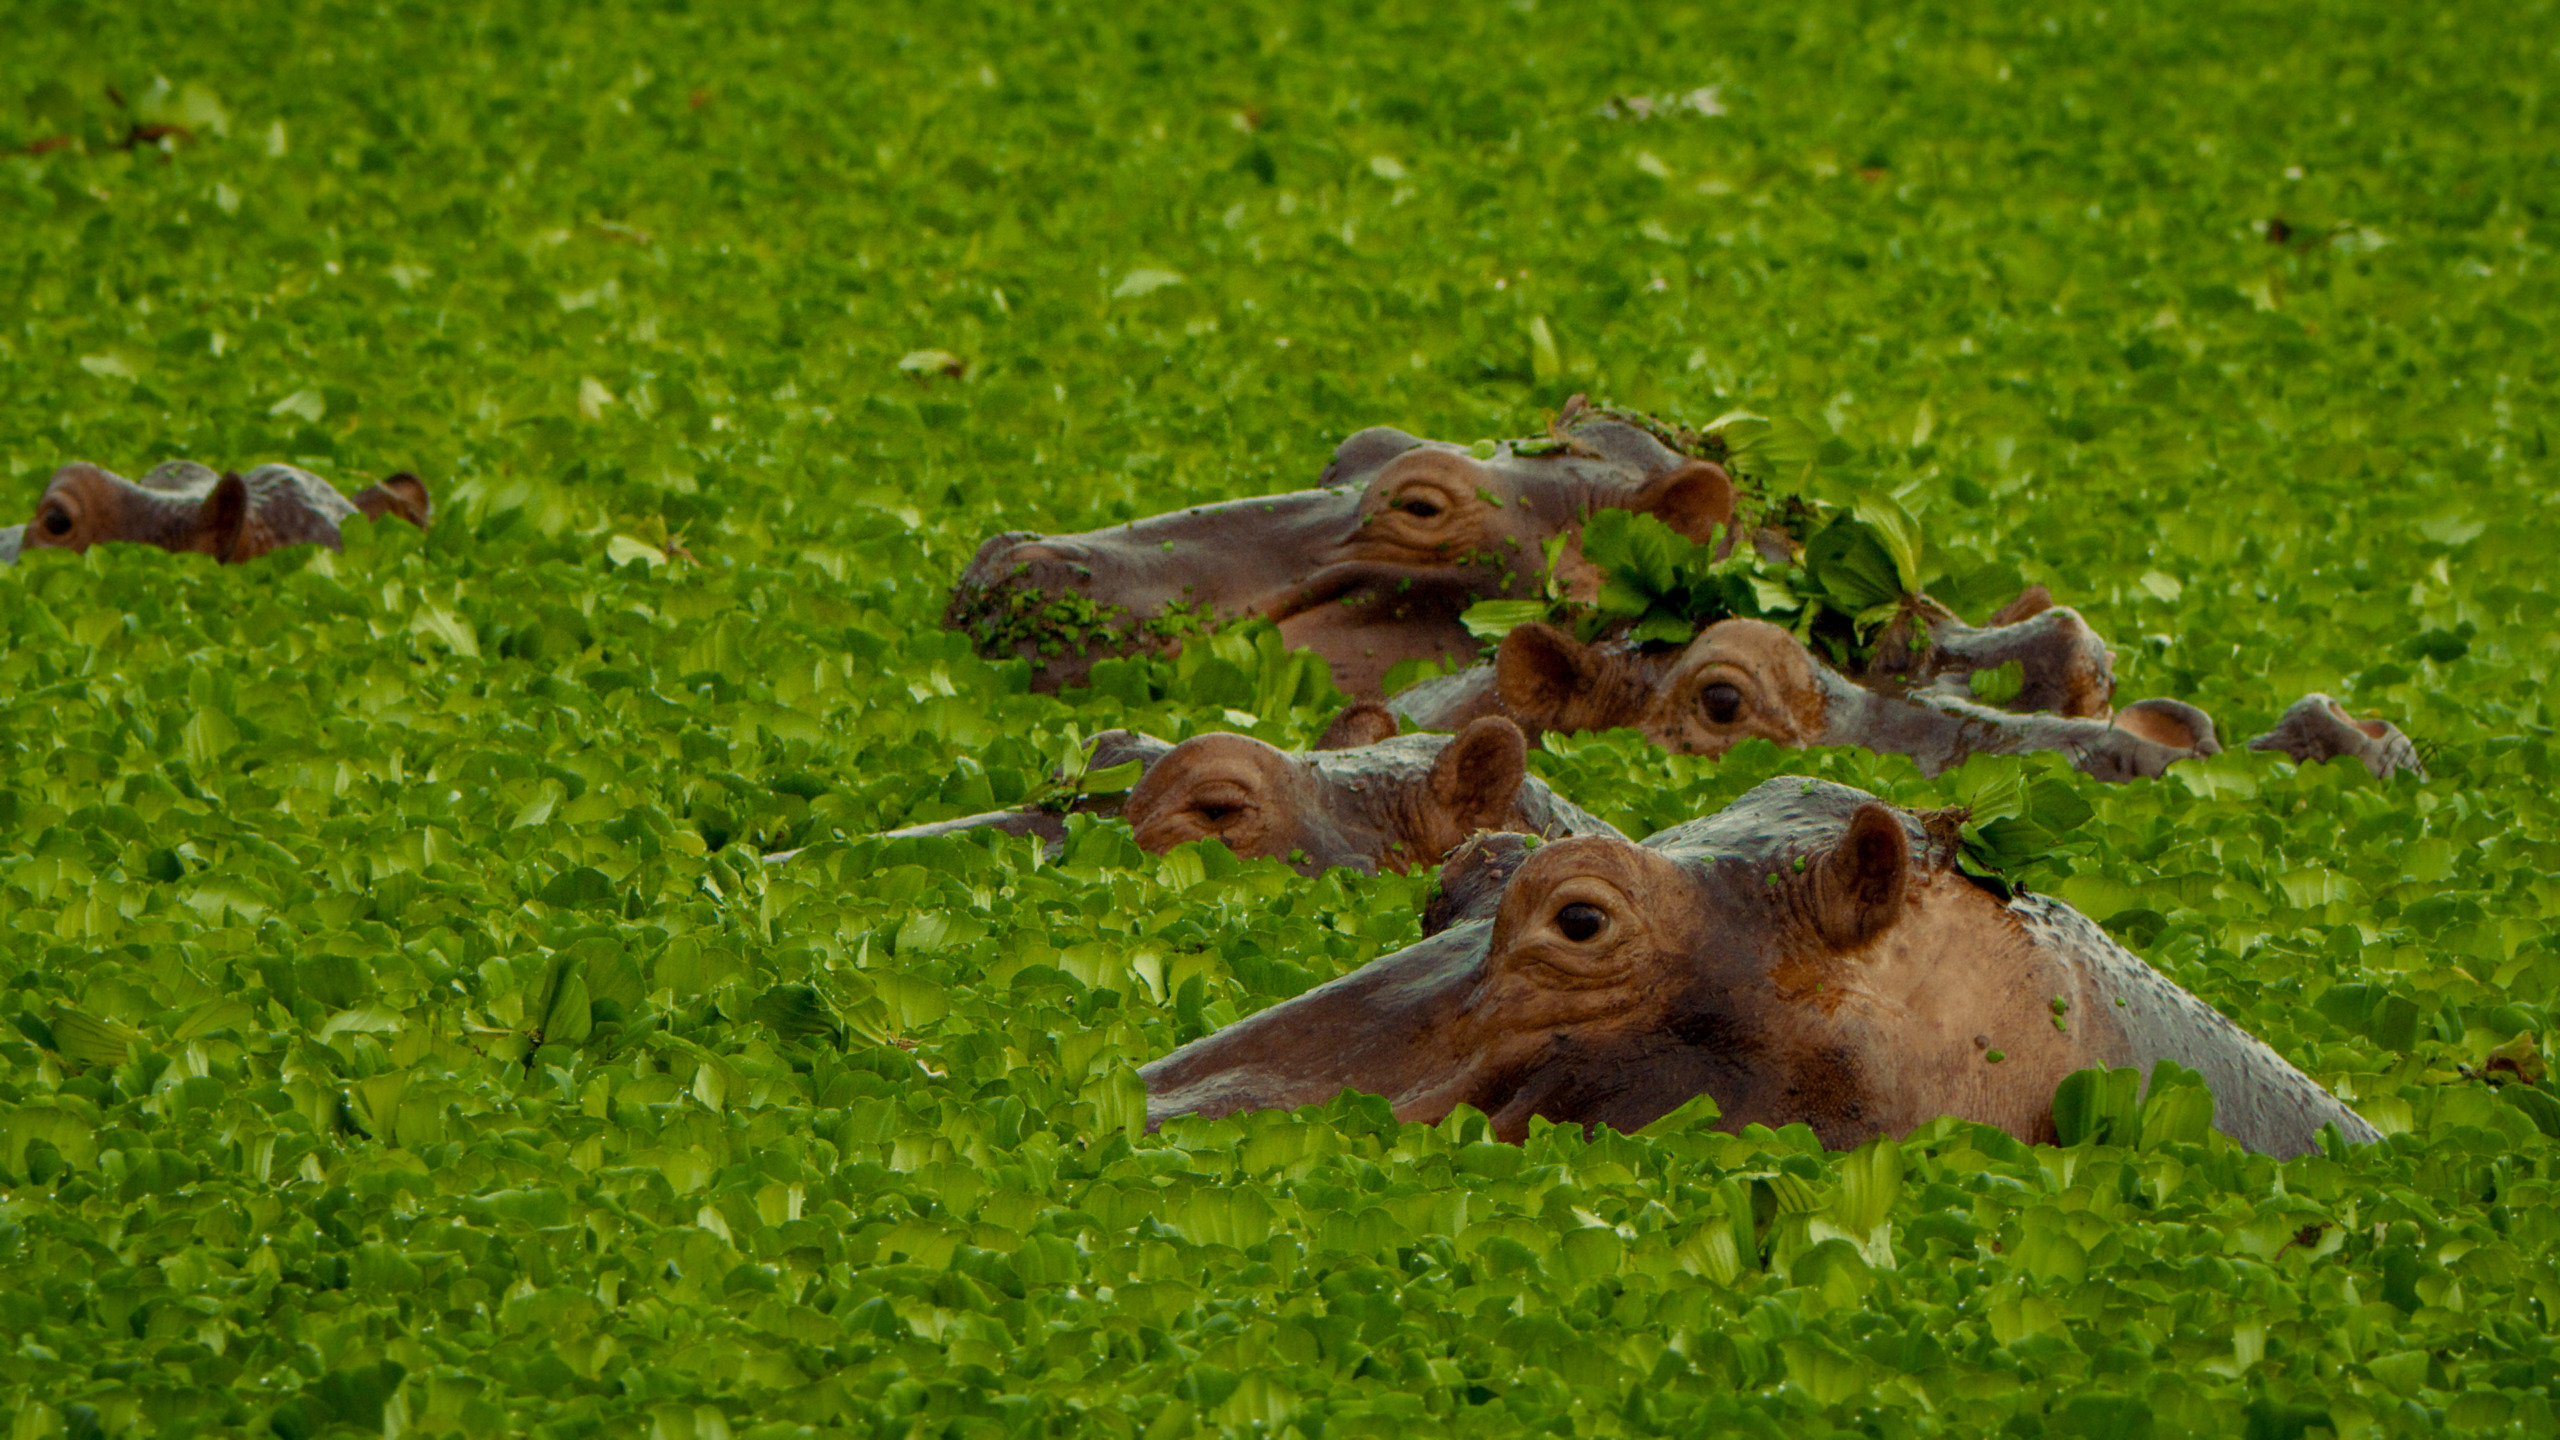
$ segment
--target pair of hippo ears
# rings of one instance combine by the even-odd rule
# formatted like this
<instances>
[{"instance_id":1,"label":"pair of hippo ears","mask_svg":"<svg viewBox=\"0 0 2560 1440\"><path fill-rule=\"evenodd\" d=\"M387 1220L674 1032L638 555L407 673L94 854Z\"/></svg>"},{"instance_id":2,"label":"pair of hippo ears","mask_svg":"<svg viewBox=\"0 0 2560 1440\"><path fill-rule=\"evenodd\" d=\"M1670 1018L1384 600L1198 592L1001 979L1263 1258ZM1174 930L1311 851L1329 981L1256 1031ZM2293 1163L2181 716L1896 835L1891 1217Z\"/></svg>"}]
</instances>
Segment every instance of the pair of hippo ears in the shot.
<instances>
[{"instance_id":1,"label":"pair of hippo ears","mask_svg":"<svg viewBox=\"0 0 2560 1440\"><path fill-rule=\"evenodd\" d=\"M1891 927L1905 903L1926 835L1914 837L1912 825L1926 823L1872 800L1854 812L1843 835L1797 881L1805 890L1802 910L1825 942L1841 953L1861 949ZM1525 834L1484 832L1459 845L1442 863L1438 886L1422 915L1422 932L1427 937L1467 921L1493 918L1509 884L1544 842ZM1585 836L1557 843L1571 845L1634 845L1614 837Z\"/></svg>"},{"instance_id":2,"label":"pair of hippo ears","mask_svg":"<svg viewBox=\"0 0 2560 1440\"><path fill-rule=\"evenodd\" d=\"M1569 438L1575 451L1629 470L1648 481L1693 470L1722 475L1723 471L1673 450L1643 428L1595 413L1576 395L1560 414L1555 428L1560 438ZM1340 443L1319 478L1319 487L1332 488L1371 472L1413 449L1431 442L1393 426L1375 426L1358 431ZM1730 519L1730 482L1725 485L1725 519Z\"/></svg>"},{"instance_id":3,"label":"pair of hippo ears","mask_svg":"<svg viewBox=\"0 0 2560 1440\"><path fill-rule=\"evenodd\" d=\"M201 502L197 519L199 533L213 538L213 554L226 564L244 558L239 552L250 531L253 500L246 481L236 473L226 473ZM385 516L396 516L424 530L431 524L432 502L424 482L415 474L399 472L349 498L356 510L378 524Z\"/></svg>"}]
</instances>

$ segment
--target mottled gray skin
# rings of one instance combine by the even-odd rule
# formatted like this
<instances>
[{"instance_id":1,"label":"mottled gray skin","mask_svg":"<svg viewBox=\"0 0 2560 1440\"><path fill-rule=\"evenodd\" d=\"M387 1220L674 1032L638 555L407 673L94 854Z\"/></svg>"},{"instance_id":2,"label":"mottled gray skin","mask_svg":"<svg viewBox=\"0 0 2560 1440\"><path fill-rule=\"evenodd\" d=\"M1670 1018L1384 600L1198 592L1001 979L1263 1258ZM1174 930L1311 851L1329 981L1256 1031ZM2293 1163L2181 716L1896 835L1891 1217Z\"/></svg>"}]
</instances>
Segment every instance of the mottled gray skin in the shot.
<instances>
[{"instance_id":1,"label":"mottled gray skin","mask_svg":"<svg viewBox=\"0 0 2560 1440\"><path fill-rule=\"evenodd\" d=\"M178 552L208 554L225 563L243 562L290 545L314 544L341 549L341 525L349 516L396 514L425 529L431 520L431 507L425 487L414 475L399 474L349 499L323 479L290 465L260 465L245 475L221 474L192 460L163 463L134 483L85 461L64 465L53 475L30 523L16 528L16 541L0 553L0 561L13 561L22 548L59 548L79 551L99 543L143 543Z\"/></svg>"},{"instance_id":2,"label":"mottled gray skin","mask_svg":"<svg viewBox=\"0 0 2560 1440\"><path fill-rule=\"evenodd\" d=\"M22 524L0 528L0 565L8 565L16 563L22 548L25 528Z\"/></svg>"},{"instance_id":3,"label":"mottled gray skin","mask_svg":"<svg viewBox=\"0 0 2560 1440\"><path fill-rule=\"evenodd\" d=\"M1482 827L1550 838L1621 833L1524 773L1517 731L1499 722L1471 739L1432 734L1398 736L1344 748L1284 752L1242 736L1212 733L1177 744L1117 729L1096 737L1090 769L1106 769L1136 759L1146 770L1128 794L1080 798L1073 812L1127 819L1140 846L1156 854L1192 839L1219 839L1246 857L1293 857L1304 874L1339 867L1369 872L1435 864L1448 849ZM888 831L890 837L945 835L983 829L1040 837L1056 855L1067 839L1064 815L1037 807L1019 807ZM797 851L766 857L779 862Z\"/></svg>"},{"instance_id":4,"label":"mottled gray skin","mask_svg":"<svg viewBox=\"0 0 2560 1440\"><path fill-rule=\"evenodd\" d=\"M2395 725L2379 719L2356 721L2327 695L2316 692L2291 705L2273 729L2249 741L2249 750L2282 752L2300 764L2319 763L2344 756L2361 762L2379 780L2405 769L2423 780L2428 777L2411 741Z\"/></svg>"},{"instance_id":5,"label":"mottled gray skin","mask_svg":"<svg viewBox=\"0 0 2560 1440\"><path fill-rule=\"evenodd\" d=\"M1762 738L1786 747L1847 746L1910 755L1927 774L1939 774L1973 755L2059 751L2086 773L2106 781L2156 777L2177 760L2221 751L2210 716L2183 702L2148 699L2106 719L2016 712L1975 702L1959 672L1947 672L1920 689L1870 688L1850 682L1780 628L1757 621L1725 621L1709 627L1683 649L1648 652L1625 645L1584 646L1548 626L1524 626L1506 637L1493 662L1415 686L1390 699L1390 708L1425 729L1454 728L1486 714L1509 717L1529 735L1633 727L1672 751L1714 755L1747 738ZM2070 611L2048 609L2034 621L1976 635L2012 633ZM2051 655L2055 645L2023 642L2017 647Z\"/></svg>"},{"instance_id":6,"label":"mottled gray skin","mask_svg":"<svg viewBox=\"0 0 2560 1440\"><path fill-rule=\"evenodd\" d=\"M1850 788L1788 777L1762 785L1721 812L1633 844L1610 838L1565 839L1529 850L1498 836L1465 847L1444 871L1448 929L1144 1066L1152 1120L1324 1103L1347 1088L1386 1097L1401 1120L1435 1122L1461 1103L1485 1112L1497 1137L1519 1140L1533 1117L1633 1132L1702 1093L1717 1101L1723 1126L1808 1124L1827 1147L1848 1148L1950 1115L1995 1125L2031 1143L2053 1141L2052 1091L2065 1074L2095 1066L2149 1068L2166 1058L2200 1073L2217 1098L2217 1127L2249 1149L2286 1157L2312 1151L2325 1125L2353 1144L2379 1140L2371 1126L2283 1058L2149 967L2068 906L2038 895L2004 901L1954 868L1954 817L1909 815Z\"/></svg>"}]
</instances>

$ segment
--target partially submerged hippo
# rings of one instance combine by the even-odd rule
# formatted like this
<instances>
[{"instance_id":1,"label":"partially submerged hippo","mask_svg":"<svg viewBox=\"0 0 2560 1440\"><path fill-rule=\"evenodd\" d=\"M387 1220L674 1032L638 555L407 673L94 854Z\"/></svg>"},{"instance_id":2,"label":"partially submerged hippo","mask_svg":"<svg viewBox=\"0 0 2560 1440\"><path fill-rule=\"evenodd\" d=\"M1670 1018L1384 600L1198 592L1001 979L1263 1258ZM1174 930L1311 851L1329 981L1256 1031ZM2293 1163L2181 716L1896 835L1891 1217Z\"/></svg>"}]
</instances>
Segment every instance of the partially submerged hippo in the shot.
<instances>
[{"instance_id":1,"label":"partially submerged hippo","mask_svg":"<svg viewBox=\"0 0 2560 1440\"><path fill-rule=\"evenodd\" d=\"M431 523L432 505L424 482L404 471L349 498L319 477L289 465L265 464L245 474L221 474L193 461L171 461L154 468L137 484L84 461L65 465L52 477L31 522L15 529L15 542L0 541L0 561L15 561L20 547L83 550L96 543L143 542L174 551L210 554L225 564L245 561L286 546L311 543L340 549L339 522L359 512L376 521L393 514L423 529Z\"/></svg>"},{"instance_id":2,"label":"partially submerged hippo","mask_svg":"<svg viewBox=\"0 0 2560 1440\"><path fill-rule=\"evenodd\" d=\"M1559 796L1525 770L1526 740L1509 720L1480 719L1456 735L1395 735L1395 719L1381 707L1365 703L1345 711L1316 750L1289 753L1246 735L1213 732L1174 744L1120 730L1096 738L1092 766L1103 769L1135 759L1147 768L1128 795L1082 803L1088 813L1116 813L1129 822L1138 845L1154 854L1191 840L1217 839L1245 858L1292 858L1309 875L1334 867L1404 871L1433 864L1480 829L1552 837L1620 833ZM1040 807L1022 807L888 832L892 836L945 834L986 827L1063 844L1064 817Z\"/></svg>"},{"instance_id":3,"label":"partially submerged hippo","mask_svg":"<svg viewBox=\"0 0 2560 1440\"><path fill-rule=\"evenodd\" d=\"M1925 774L1938 774L1972 755L2061 750L2083 771L2104 780L2158 777L2174 760L2220 752L2212 721L2199 709L2176 701L2147 700L2105 719L2015 713L1974 702L1959 685L1935 684L1896 694L1855 685L1815 657L1792 633L1764 621L1736 619L1710 625L1685 647L1651 652L1621 644L1585 644L1544 623L1521 626L1506 635L1492 663L1415 687L1394 698L1393 707L1426 728L1449 728L1488 713L1509 717L1530 734L1636 728L1669 750L1715 755L1753 736L1790 748L1846 745L1912 756Z\"/></svg>"},{"instance_id":4,"label":"partially submerged hippo","mask_svg":"<svg viewBox=\"0 0 2560 1440\"><path fill-rule=\"evenodd\" d=\"M1704 541L1734 516L1734 485L1723 467L1673 451L1645 428L1572 405L1551 438L1506 443L1482 459L1469 447L1423 439L1390 427L1364 429L1340 444L1315 489L1199 507L1073 536L1001 534L983 544L954 590L945 624L971 633L984 653L1029 659L1040 690L1083 683L1093 659L1167 645L1176 612L1214 621L1264 614L1277 622L1286 641L1324 657L1339 688L1356 698L1377 698L1389 668L1414 657L1464 663L1480 646L1458 617L1478 600L1536 593L1549 539L1578 530L1595 508L1649 512L1690 539ZM1569 548L1559 568L1580 599L1596 594L1598 573Z\"/></svg>"},{"instance_id":5,"label":"partially submerged hippo","mask_svg":"<svg viewBox=\"0 0 2560 1440\"><path fill-rule=\"evenodd\" d=\"M2327 695L2315 692L2294 703L2271 730L2249 741L2248 749L2283 753L2302 764L2325 762L2342 756L2358 760L2379 780L2406 769L2424 780L2427 774L2412 742L2397 727L2381 719L2356 720Z\"/></svg>"},{"instance_id":6,"label":"partially submerged hippo","mask_svg":"<svg viewBox=\"0 0 2560 1440\"><path fill-rule=\"evenodd\" d=\"M1325 1103L1346 1089L1386 1096L1399 1120L1435 1122L1462 1103L1487 1114L1497 1137L1521 1140L1532 1117L1633 1132L1702 1093L1716 1100L1724 1128L1804 1122L1832 1149L1905 1132L1941 1114L1992 1124L2032 1143L2056 1138L2051 1096L2063 1075L2092 1066L2149 1068L2165 1058L2200 1073L2217 1099L2217 1127L2247 1148L2284 1157L2311 1151L2324 1125L2354 1144L2379 1140L2374 1128L2281 1056L2145 964L2072 908L2038 894L2003 900L1956 869L1952 815L1916 816L1831 783L1784 777L1759 786L1720 813L1636 843L1588 836L1542 845L1496 883L1452 886L1467 899L1451 928L1144 1066L1150 1120Z\"/></svg>"}]
</instances>

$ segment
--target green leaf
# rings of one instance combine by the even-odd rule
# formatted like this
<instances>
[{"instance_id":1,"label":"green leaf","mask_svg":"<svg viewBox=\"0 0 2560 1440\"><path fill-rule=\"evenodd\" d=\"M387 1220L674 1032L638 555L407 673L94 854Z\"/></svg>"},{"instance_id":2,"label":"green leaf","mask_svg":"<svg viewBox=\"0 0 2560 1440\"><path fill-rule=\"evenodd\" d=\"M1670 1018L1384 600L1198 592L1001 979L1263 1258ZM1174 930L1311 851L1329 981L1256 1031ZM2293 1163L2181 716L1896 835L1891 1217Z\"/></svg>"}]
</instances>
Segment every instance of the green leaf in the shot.
<instances>
[{"instance_id":1,"label":"green leaf","mask_svg":"<svg viewBox=\"0 0 2560 1440\"><path fill-rule=\"evenodd\" d=\"M1477 601L1460 616L1461 622L1470 634L1488 642L1496 642L1520 625L1544 619L1548 611L1547 602L1536 600L1497 600Z\"/></svg>"},{"instance_id":2,"label":"green leaf","mask_svg":"<svg viewBox=\"0 0 2560 1440\"><path fill-rule=\"evenodd\" d=\"M2091 1143L2136 1146L2142 1141L2142 1112L2139 1099L2142 1077L2135 1069L2098 1069L2075 1071L2058 1083L2052 1102L2058 1144L2069 1146Z\"/></svg>"},{"instance_id":3,"label":"green leaf","mask_svg":"<svg viewBox=\"0 0 2560 1440\"><path fill-rule=\"evenodd\" d=\"M1859 498L1852 512L1855 518L1870 528L1892 561L1900 594L1917 595L1922 587L1923 542L1917 522L1892 495L1872 493Z\"/></svg>"},{"instance_id":4,"label":"green leaf","mask_svg":"<svg viewBox=\"0 0 2560 1440\"><path fill-rule=\"evenodd\" d=\"M2023 689L2024 667L2021 661L2013 659L1998 666L1970 671L1966 677L1968 686L1974 698L1985 705L2002 706L2015 699Z\"/></svg>"}]
</instances>

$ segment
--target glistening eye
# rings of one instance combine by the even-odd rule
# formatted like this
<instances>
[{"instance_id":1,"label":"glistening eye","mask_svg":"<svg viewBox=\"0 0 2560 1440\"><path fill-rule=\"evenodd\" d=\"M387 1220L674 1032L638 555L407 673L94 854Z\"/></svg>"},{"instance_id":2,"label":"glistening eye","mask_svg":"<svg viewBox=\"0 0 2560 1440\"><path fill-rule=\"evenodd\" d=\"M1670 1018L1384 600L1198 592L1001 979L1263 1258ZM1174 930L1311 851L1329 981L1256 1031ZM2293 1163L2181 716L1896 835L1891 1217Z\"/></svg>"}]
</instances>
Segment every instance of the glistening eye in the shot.
<instances>
[{"instance_id":1,"label":"glistening eye","mask_svg":"<svg viewBox=\"0 0 2560 1440\"><path fill-rule=\"evenodd\" d=\"M1710 721L1719 724L1729 724L1736 719L1743 705L1744 697L1737 687L1729 683L1718 682L1707 686L1700 693L1700 703Z\"/></svg>"},{"instance_id":2,"label":"glistening eye","mask_svg":"<svg viewBox=\"0 0 2560 1440\"><path fill-rule=\"evenodd\" d=\"M1605 912L1590 904L1577 902L1562 907L1556 914L1555 925L1571 941L1586 942L1598 935L1608 922Z\"/></svg>"},{"instance_id":3,"label":"glistening eye","mask_svg":"<svg viewBox=\"0 0 2560 1440\"><path fill-rule=\"evenodd\" d=\"M1419 519L1435 518L1442 513L1442 506L1433 498L1422 495L1409 495L1396 499L1393 508Z\"/></svg>"},{"instance_id":4,"label":"glistening eye","mask_svg":"<svg viewBox=\"0 0 2560 1440\"><path fill-rule=\"evenodd\" d=\"M68 535L73 528L73 521L68 513L58 508L49 508L43 518L43 526L47 533L58 537Z\"/></svg>"}]
</instances>

